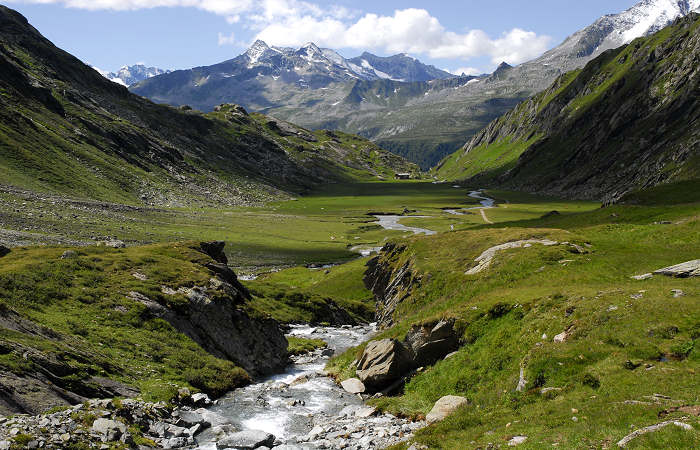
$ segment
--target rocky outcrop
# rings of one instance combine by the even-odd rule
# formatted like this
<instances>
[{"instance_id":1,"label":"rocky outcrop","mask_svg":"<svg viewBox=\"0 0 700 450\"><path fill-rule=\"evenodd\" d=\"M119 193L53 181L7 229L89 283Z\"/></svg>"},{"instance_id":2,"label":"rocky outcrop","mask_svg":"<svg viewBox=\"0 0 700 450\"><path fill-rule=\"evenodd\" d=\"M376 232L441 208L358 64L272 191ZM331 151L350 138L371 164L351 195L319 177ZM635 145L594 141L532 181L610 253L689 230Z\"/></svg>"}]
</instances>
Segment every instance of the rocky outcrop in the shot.
<instances>
[{"instance_id":1,"label":"rocky outcrop","mask_svg":"<svg viewBox=\"0 0 700 450\"><path fill-rule=\"evenodd\" d=\"M405 378L409 376L413 370L433 364L442 359L459 347L459 333L454 329L454 320L442 320L436 323L430 323L413 326L402 343L394 339L385 339L377 341L371 341L366 347L357 365L357 375L369 390L378 391L384 390L393 391L395 387L400 388Z\"/></svg>"},{"instance_id":2,"label":"rocky outcrop","mask_svg":"<svg viewBox=\"0 0 700 450\"><path fill-rule=\"evenodd\" d=\"M269 374L283 369L287 363L287 341L278 322L269 318L253 318L240 307L247 299L251 298L250 293L241 285L233 271L224 264L209 262L203 263L211 272L213 276L206 286L182 287L177 290L165 287L162 292L167 295L183 294L189 301L187 305L170 308L152 300L139 293L130 293L131 298L144 304L152 314L169 322L178 330L192 339L208 352L220 358L231 360L254 376ZM204 243L199 246L206 254L213 255L224 262L223 243Z\"/></svg>"},{"instance_id":3,"label":"rocky outcrop","mask_svg":"<svg viewBox=\"0 0 700 450\"><path fill-rule=\"evenodd\" d=\"M394 322L393 315L397 306L409 296L413 289L420 284L421 278L412 271L412 262L409 260L399 265L398 263L406 249L406 246L389 243L382 248L379 256L372 259L367 263L367 270L363 279L366 287L373 292L376 299L376 320L380 328L389 328Z\"/></svg>"},{"instance_id":4,"label":"rocky outcrop","mask_svg":"<svg viewBox=\"0 0 700 450\"><path fill-rule=\"evenodd\" d=\"M663 268L655 271L654 274L663 275L681 278L695 277L700 276L700 259L690 261L669 267Z\"/></svg>"},{"instance_id":5,"label":"rocky outcrop","mask_svg":"<svg viewBox=\"0 0 700 450\"><path fill-rule=\"evenodd\" d=\"M34 339L43 339L62 343L65 348L62 354L47 353L24 344L0 339L0 355L20 355L24 369L19 373L14 373L9 370L0 369L0 414L26 413L37 414L55 406L81 403L90 398L133 397L138 394L138 389L116 381L100 377L81 374L79 369L70 364L71 360L85 364L95 360L97 356L77 349L73 346L72 338L55 332L20 316L10 309L0 309L0 329L22 334Z\"/></svg>"},{"instance_id":6,"label":"rocky outcrop","mask_svg":"<svg viewBox=\"0 0 700 450\"><path fill-rule=\"evenodd\" d=\"M480 256L475 259L477 265L464 273L467 275L475 275L487 269L491 264L497 253L501 251L518 248L527 248L533 246L531 245L540 244L546 246L558 245L558 242L549 240L542 240L530 239L528 240L523 240L501 244L490 248L483 252Z\"/></svg>"}]
</instances>

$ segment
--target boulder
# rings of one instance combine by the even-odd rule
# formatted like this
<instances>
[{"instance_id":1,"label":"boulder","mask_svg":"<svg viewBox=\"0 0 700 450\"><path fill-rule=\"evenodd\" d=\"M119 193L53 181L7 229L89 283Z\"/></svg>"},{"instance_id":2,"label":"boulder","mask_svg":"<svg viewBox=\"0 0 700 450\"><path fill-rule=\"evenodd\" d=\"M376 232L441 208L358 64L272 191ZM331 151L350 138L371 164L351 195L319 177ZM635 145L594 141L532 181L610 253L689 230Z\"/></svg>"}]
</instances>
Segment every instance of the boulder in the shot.
<instances>
[{"instance_id":1,"label":"boulder","mask_svg":"<svg viewBox=\"0 0 700 450\"><path fill-rule=\"evenodd\" d=\"M459 337L457 333L454 329L454 320L442 320L434 325L416 325L411 328L407 335L405 343L412 350L414 367L424 367L433 364L442 359L450 353L458 349L459 345Z\"/></svg>"},{"instance_id":2,"label":"boulder","mask_svg":"<svg viewBox=\"0 0 700 450\"><path fill-rule=\"evenodd\" d=\"M469 404L469 401L463 397L450 395L443 397L436 402L431 410L426 417L426 421L430 424L443 420L462 406Z\"/></svg>"},{"instance_id":3,"label":"boulder","mask_svg":"<svg viewBox=\"0 0 700 450\"><path fill-rule=\"evenodd\" d=\"M352 394L364 393L366 389L364 384L359 379L355 378L351 378L341 382L341 386L342 386L344 390Z\"/></svg>"},{"instance_id":4,"label":"boulder","mask_svg":"<svg viewBox=\"0 0 700 450\"><path fill-rule=\"evenodd\" d=\"M126 247L126 245L123 241L119 240L111 240L107 241L103 241L97 244L104 246L117 249L124 248Z\"/></svg>"},{"instance_id":5,"label":"boulder","mask_svg":"<svg viewBox=\"0 0 700 450\"><path fill-rule=\"evenodd\" d=\"M253 430L247 430L245 431L237 432L217 442L217 449L255 449L264 446L270 447L274 444L275 436L269 433L263 431Z\"/></svg>"},{"instance_id":6,"label":"boulder","mask_svg":"<svg viewBox=\"0 0 700 450\"><path fill-rule=\"evenodd\" d=\"M359 360L357 374L359 378L367 387L375 388L381 388L388 385L402 377L405 373L411 369L413 364L411 352L395 339L385 339L377 341L373 341L368 344Z\"/></svg>"},{"instance_id":7,"label":"boulder","mask_svg":"<svg viewBox=\"0 0 700 450\"><path fill-rule=\"evenodd\" d=\"M3 257L10 253L11 251L9 248L2 245L0 245L0 257Z\"/></svg>"},{"instance_id":8,"label":"boulder","mask_svg":"<svg viewBox=\"0 0 700 450\"><path fill-rule=\"evenodd\" d=\"M700 259L690 261L686 262L676 265L660 269L653 272L656 274L669 276L681 278L684 278L700 276Z\"/></svg>"},{"instance_id":9,"label":"boulder","mask_svg":"<svg viewBox=\"0 0 700 450\"><path fill-rule=\"evenodd\" d=\"M517 446L522 444L526 442L528 438L529 437L521 435L519 436L515 436L508 441L508 446Z\"/></svg>"},{"instance_id":10,"label":"boulder","mask_svg":"<svg viewBox=\"0 0 700 450\"><path fill-rule=\"evenodd\" d=\"M211 405L212 402L208 395L204 393L196 393L196 394L191 395L192 403L195 407L200 407L207 406Z\"/></svg>"},{"instance_id":11,"label":"boulder","mask_svg":"<svg viewBox=\"0 0 700 450\"><path fill-rule=\"evenodd\" d=\"M103 418L99 418L94 421L91 429L94 433L98 434L103 442L110 442L118 440L128 429L124 423L113 420Z\"/></svg>"},{"instance_id":12,"label":"boulder","mask_svg":"<svg viewBox=\"0 0 700 450\"><path fill-rule=\"evenodd\" d=\"M191 428L198 425L203 429L208 428L211 424L200 414L193 411L189 411L183 410L179 412L177 425L184 427Z\"/></svg>"}]
</instances>

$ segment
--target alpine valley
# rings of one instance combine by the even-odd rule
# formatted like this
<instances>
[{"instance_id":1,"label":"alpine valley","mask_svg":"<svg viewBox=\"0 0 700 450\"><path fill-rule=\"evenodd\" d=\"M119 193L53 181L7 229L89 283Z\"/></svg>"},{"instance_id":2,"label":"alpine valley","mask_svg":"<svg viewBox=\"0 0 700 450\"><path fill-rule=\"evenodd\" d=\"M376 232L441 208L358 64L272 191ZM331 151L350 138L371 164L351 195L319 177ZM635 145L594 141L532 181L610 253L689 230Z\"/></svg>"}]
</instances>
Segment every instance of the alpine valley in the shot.
<instances>
[{"instance_id":1,"label":"alpine valley","mask_svg":"<svg viewBox=\"0 0 700 450\"><path fill-rule=\"evenodd\" d=\"M455 76L403 54L349 58L312 44L293 50L256 42L245 54L217 65L170 72L137 64L106 75L52 44L20 13L0 4L0 449L190 449L365 450L601 448L700 449L700 12L700 0L643 0L627 11L602 18L537 59L514 67L502 63L493 74ZM151 3L138 1L109 19L140 13ZM190 12L191 2L165 2L173 15ZM73 8L105 9L111 2L70 2Z\"/></svg>"}]
</instances>

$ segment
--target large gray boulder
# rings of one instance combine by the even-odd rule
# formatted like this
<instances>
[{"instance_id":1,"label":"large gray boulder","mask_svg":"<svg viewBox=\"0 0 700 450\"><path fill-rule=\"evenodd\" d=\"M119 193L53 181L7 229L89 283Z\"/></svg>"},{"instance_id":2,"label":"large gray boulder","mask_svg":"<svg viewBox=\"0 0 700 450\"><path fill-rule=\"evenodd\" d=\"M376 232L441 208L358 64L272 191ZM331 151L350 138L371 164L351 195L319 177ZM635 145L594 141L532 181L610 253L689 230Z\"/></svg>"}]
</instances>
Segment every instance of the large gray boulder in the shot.
<instances>
[{"instance_id":1,"label":"large gray boulder","mask_svg":"<svg viewBox=\"0 0 700 450\"><path fill-rule=\"evenodd\" d=\"M254 449L265 446L270 447L274 444L275 436L269 433L263 431L253 430L247 430L245 431L237 432L217 442L217 449Z\"/></svg>"},{"instance_id":2,"label":"large gray boulder","mask_svg":"<svg viewBox=\"0 0 700 450\"><path fill-rule=\"evenodd\" d=\"M430 424L436 422L441 421L461 407L468 404L469 402L466 398L458 396L445 396L441 398L436 402L431 410L426 417L426 421Z\"/></svg>"},{"instance_id":3,"label":"large gray boulder","mask_svg":"<svg viewBox=\"0 0 700 450\"><path fill-rule=\"evenodd\" d=\"M407 335L405 343L411 350L413 354L413 362L415 367L422 367L431 365L442 359L448 354L458 349L459 345L459 336L454 327L454 320L441 320L437 324L419 325L414 325Z\"/></svg>"},{"instance_id":4,"label":"large gray boulder","mask_svg":"<svg viewBox=\"0 0 700 450\"><path fill-rule=\"evenodd\" d=\"M700 276L700 259L690 261L686 262L676 265L660 269L653 272L656 274L669 276L681 278L684 278Z\"/></svg>"},{"instance_id":5,"label":"large gray boulder","mask_svg":"<svg viewBox=\"0 0 700 450\"><path fill-rule=\"evenodd\" d=\"M117 440L128 430L124 423L113 420L102 418L98 418L93 423L91 430L100 437L103 442L112 442Z\"/></svg>"},{"instance_id":6,"label":"large gray boulder","mask_svg":"<svg viewBox=\"0 0 700 450\"><path fill-rule=\"evenodd\" d=\"M367 345L357 366L357 374L359 379L367 386L375 389L384 387L399 379L407 372L411 369L413 365L411 352L398 341L394 339L385 339L377 341L372 341Z\"/></svg>"},{"instance_id":7,"label":"large gray boulder","mask_svg":"<svg viewBox=\"0 0 700 450\"><path fill-rule=\"evenodd\" d=\"M345 391L354 394L364 393L366 389L365 385L359 379L355 378L351 378L341 382L341 385Z\"/></svg>"}]
</instances>

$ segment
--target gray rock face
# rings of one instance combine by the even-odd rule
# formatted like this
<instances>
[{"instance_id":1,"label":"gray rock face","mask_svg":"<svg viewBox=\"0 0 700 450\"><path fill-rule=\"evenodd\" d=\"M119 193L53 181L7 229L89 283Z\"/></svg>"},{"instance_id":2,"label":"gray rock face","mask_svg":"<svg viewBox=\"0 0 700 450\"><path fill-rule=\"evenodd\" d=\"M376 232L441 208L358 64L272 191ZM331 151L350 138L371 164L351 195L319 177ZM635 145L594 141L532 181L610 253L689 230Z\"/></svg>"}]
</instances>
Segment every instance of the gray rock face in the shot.
<instances>
[{"instance_id":1,"label":"gray rock face","mask_svg":"<svg viewBox=\"0 0 700 450\"><path fill-rule=\"evenodd\" d=\"M459 346L459 338L454 329L454 320L442 320L433 326L427 325L414 325L407 335L405 343L411 348L413 355L413 363L415 367L431 365L442 359L448 354L456 350Z\"/></svg>"},{"instance_id":2,"label":"gray rock face","mask_svg":"<svg viewBox=\"0 0 700 450\"><path fill-rule=\"evenodd\" d=\"M376 299L376 320L380 328L389 328L393 323L393 315L396 307L409 296L412 289L420 284L420 278L413 273L410 261L398 268L394 268L389 262L398 257L405 251L406 246L400 246L390 243L383 248L379 256L372 259L367 263L368 269L363 279L365 286L372 291Z\"/></svg>"},{"instance_id":3,"label":"gray rock face","mask_svg":"<svg viewBox=\"0 0 700 450\"><path fill-rule=\"evenodd\" d=\"M357 374L360 380L367 386L374 388L379 388L387 385L397 380L413 367L411 352L399 342L393 339L386 339L370 342L365 349L357 367L358 367Z\"/></svg>"},{"instance_id":4,"label":"gray rock face","mask_svg":"<svg viewBox=\"0 0 700 450\"><path fill-rule=\"evenodd\" d=\"M700 276L700 259L690 261L686 262L676 265L660 269L654 272L656 274L669 276L681 278L684 278Z\"/></svg>"},{"instance_id":5,"label":"gray rock face","mask_svg":"<svg viewBox=\"0 0 700 450\"><path fill-rule=\"evenodd\" d=\"M270 447L274 444L275 436L266 432L254 430L247 430L245 431L238 432L217 442L217 449L254 449L265 446Z\"/></svg>"},{"instance_id":6,"label":"gray rock face","mask_svg":"<svg viewBox=\"0 0 700 450\"><path fill-rule=\"evenodd\" d=\"M231 360L254 376L272 373L283 369L287 362L287 341L278 323L272 319L260 319L252 318L238 306L251 296L239 282L234 272L223 263L204 263L214 276L208 285L203 287L183 288L175 292L184 294L189 300L187 307L174 310L151 300L141 294L133 293L132 298L146 305L153 314L166 320L179 331L187 335L210 353L221 358ZM200 251L219 261L225 261L224 242L200 243Z\"/></svg>"},{"instance_id":7,"label":"gray rock face","mask_svg":"<svg viewBox=\"0 0 700 450\"><path fill-rule=\"evenodd\" d=\"M426 421L430 424L442 420L454 412L459 408L470 403L466 398L458 396L445 396L438 400L426 417Z\"/></svg>"}]
</instances>

